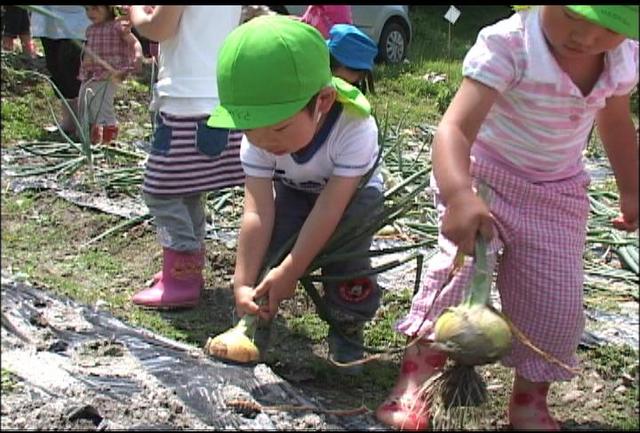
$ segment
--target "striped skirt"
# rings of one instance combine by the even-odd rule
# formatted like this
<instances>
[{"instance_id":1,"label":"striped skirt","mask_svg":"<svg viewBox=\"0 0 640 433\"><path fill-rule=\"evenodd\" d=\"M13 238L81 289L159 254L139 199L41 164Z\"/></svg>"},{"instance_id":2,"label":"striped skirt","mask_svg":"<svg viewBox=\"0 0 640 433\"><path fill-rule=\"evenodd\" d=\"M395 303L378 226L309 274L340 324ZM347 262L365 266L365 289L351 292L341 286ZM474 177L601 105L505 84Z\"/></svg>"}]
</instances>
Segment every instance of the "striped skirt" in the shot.
<instances>
[{"instance_id":1,"label":"striped skirt","mask_svg":"<svg viewBox=\"0 0 640 433\"><path fill-rule=\"evenodd\" d=\"M166 196L179 196L243 185L245 177L239 156L242 133L238 131L224 131L205 128L209 115L195 116L176 116L160 112L158 114L151 152L146 163L144 176L143 191L148 194Z\"/></svg>"}]
</instances>

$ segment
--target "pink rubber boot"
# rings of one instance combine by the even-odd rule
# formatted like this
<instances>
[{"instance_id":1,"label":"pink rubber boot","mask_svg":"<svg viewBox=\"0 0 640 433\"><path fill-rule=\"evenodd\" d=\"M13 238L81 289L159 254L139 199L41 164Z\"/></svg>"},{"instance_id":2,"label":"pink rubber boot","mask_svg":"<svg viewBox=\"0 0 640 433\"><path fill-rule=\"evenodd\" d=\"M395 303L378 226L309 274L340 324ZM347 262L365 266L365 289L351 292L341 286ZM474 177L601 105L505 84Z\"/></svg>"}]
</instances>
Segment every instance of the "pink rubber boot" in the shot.
<instances>
[{"instance_id":1,"label":"pink rubber boot","mask_svg":"<svg viewBox=\"0 0 640 433\"><path fill-rule=\"evenodd\" d=\"M151 285L155 285L156 283L162 279L163 272L164 271L160 270L152 277ZM206 258L206 253L205 244L203 243L201 247L201 253L203 256L203 261L205 256ZM202 278L202 286L204 286L204 278Z\"/></svg>"},{"instance_id":2,"label":"pink rubber boot","mask_svg":"<svg viewBox=\"0 0 640 433\"><path fill-rule=\"evenodd\" d=\"M427 379L443 368L446 361L446 355L431 348L429 343L421 340L412 346L406 349L402 363L401 370L394 387L387 399L377 408L375 415L379 421L389 426L402 430L424 430L428 428L430 416L427 404L419 394L422 387Z\"/></svg>"},{"instance_id":3,"label":"pink rubber boot","mask_svg":"<svg viewBox=\"0 0 640 433\"><path fill-rule=\"evenodd\" d=\"M528 381L516 374L514 381L512 394L509 406L508 414L512 430L559 431L560 427L555 419L550 415L547 404L547 397L550 385L548 382L536 383Z\"/></svg>"},{"instance_id":4,"label":"pink rubber boot","mask_svg":"<svg viewBox=\"0 0 640 433\"><path fill-rule=\"evenodd\" d=\"M152 286L137 293L132 299L134 304L154 308L172 308L193 307L198 303L203 285L202 273L204 265L204 253L202 249L196 252L184 252L163 248L164 261L161 279Z\"/></svg>"},{"instance_id":5,"label":"pink rubber boot","mask_svg":"<svg viewBox=\"0 0 640 433\"><path fill-rule=\"evenodd\" d=\"M119 125L103 125L101 144L106 145L110 145L117 138L119 130Z\"/></svg>"}]
</instances>

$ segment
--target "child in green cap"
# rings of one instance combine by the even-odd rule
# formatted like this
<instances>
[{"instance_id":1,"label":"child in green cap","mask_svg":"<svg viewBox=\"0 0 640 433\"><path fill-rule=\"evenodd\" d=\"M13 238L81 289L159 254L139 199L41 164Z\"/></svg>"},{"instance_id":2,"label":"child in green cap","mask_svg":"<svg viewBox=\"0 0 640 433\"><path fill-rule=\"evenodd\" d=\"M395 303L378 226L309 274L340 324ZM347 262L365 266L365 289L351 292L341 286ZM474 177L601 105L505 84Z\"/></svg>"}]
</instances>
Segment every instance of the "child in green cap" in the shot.
<instances>
[{"instance_id":1,"label":"child in green cap","mask_svg":"<svg viewBox=\"0 0 640 433\"><path fill-rule=\"evenodd\" d=\"M382 210L383 199L381 174L376 170L362 190L357 190L360 180L374 165L379 151L377 126L370 112L370 105L359 90L340 79L331 77L328 48L320 33L311 26L283 16L262 16L240 26L229 35L220 51L217 71L220 105L212 114L208 126L243 129L245 136L241 145L241 160L246 174L244 210L239 236L234 282L235 303L239 315L257 314L268 322L277 314L280 302L293 296L298 280L340 223L351 214L359 215L372 206ZM324 300L339 328L329 327L329 346L332 359L338 362L348 362L362 357L362 349L348 341L362 342L363 324L373 317L379 305L380 293L375 277L324 285ZM257 281L259 271L267 256L275 252L299 230L299 234L289 254L261 280ZM359 259L323 267L323 274L338 276L370 269L370 259ZM371 237L353 246L353 251L368 251L371 243ZM357 374L359 365L346 372ZM370 211L367 217L375 217L377 211ZM261 298L267 299L262 306L257 301Z\"/></svg>"},{"instance_id":2,"label":"child in green cap","mask_svg":"<svg viewBox=\"0 0 640 433\"><path fill-rule=\"evenodd\" d=\"M531 7L480 31L477 41L464 58L462 84L439 125L433 146L433 177L438 208L441 213L440 252L430 261L423 285L413 299L410 313L398 323L398 330L410 337L423 337L406 350L398 380L386 401L376 411L377 418L386 424L403 429L427 429L430 415L422 410L428 404L418 392L428 378L440 371L447 357L432 347L434 322L445 308L460 303L474 264L468 259L454 277L450 278L458 248L471 255L477 235L488 240L489 266L496 266L498 251L502 251L497 269L497 288L501 296L502 311L537 347L573 369L577 366L576 351L584 329L583 294L583 256L589 207L587 189L590 181L582 156L595 120L613 170L620 195L620 216L611 221L616 229L633 232L638 229L638 139L630 113L629 96L638 81L638 6L554 6ZM572 379L574 371L549 361L514 339L513 349L501 362L516 370L508 412L512 430L559 430L559 424L548 411L547 396L551 382ZM490 190L486 203L473 192L480 181Z\"/></svg>"}]
</instances>

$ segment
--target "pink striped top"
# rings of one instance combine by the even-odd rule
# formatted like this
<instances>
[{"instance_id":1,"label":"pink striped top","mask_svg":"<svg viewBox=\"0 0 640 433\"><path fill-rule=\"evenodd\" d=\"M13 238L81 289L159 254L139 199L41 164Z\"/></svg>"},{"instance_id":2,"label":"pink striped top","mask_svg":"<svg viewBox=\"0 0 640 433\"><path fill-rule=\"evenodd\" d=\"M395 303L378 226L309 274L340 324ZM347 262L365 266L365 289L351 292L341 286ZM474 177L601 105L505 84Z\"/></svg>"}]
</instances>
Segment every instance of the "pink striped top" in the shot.
<instances>
[{"instance_id":1,"label":"pink striped top","mask_svg":"<svg viewBox=\"0 0 640 433\"><path fill-rule=\"evenodd\" d=\"M638 43L628 39L606 54L604 70L590 93L585 96L560 67L547 46L539 18L539 8L532 8L481 30L475 43L463 60L463 75L497 90L500 94L483 123L472 148L472 155L493 161L532 182L555 181L573 176L583 170L583 154L597 111L604 107L608 96L629 94L638 81Z\"/></svg>"}]
</instances>

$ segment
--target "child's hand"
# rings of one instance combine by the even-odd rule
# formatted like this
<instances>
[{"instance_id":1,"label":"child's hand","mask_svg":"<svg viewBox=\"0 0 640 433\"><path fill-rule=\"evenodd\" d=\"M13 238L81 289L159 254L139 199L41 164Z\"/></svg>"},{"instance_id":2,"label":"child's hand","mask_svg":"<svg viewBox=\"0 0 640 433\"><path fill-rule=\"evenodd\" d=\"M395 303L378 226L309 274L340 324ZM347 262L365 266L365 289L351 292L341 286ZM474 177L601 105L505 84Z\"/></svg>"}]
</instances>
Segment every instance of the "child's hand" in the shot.
<instances>
[{"instance_id":1,"label":"child's hand","mask_svg":"<svg viewBox=\"0 0 640 433\"><path fill-rule=\"evenodd\" d=\"M254 298L255 292L253 288L249 286L241 286L234 289L234 296L235 300L236 308L240 316L244 316L246 314L257 314L259 310L259 307L255 301L254 303Z\"/></svg>"},{"instance_id":2,"label":"child's hand","mask_svg":"<svg viewBox=\"0 0 640 433\"><path fill-rule=\"evenodd\" d=\"M459 192L448 200L442 222L442 234L459 248L467 255L473 255L476 238L479 232L488 242L493 236L493 219L487 206L483 200L471 190Z\"/></svg>"},{"instance_id":3,"label":"child's hand","mask_svg":"<svg viewBox=\"0 0 640 433\"><path fill-rule=\"evenodd\" d=\"M639 211L638 198L636 194L620 194L620 205L621 215L612 220L612 224L616 229L625 231L632 232L638 229L638 215Z\"/></svg>"},{"instance_id":4,"label":"child's hand","mask_svg":"<svg viewBox=\"0 0 640 433\"><path fill-rule=\"evenodd\" d=\"M294 295L297 283L297 277L292 278L292 273L287 271L283 266L278 266L270 271L258 286L255 291L255 299L265 297L268 301L260 307L260 315L263 319L270 320L276 315L281 301L293 297Z\"/></svg>"}]
</instances>

